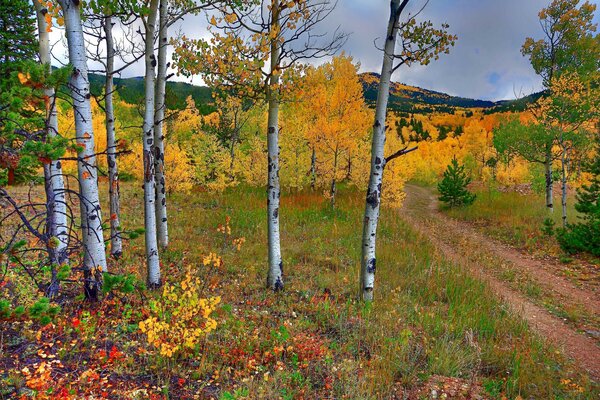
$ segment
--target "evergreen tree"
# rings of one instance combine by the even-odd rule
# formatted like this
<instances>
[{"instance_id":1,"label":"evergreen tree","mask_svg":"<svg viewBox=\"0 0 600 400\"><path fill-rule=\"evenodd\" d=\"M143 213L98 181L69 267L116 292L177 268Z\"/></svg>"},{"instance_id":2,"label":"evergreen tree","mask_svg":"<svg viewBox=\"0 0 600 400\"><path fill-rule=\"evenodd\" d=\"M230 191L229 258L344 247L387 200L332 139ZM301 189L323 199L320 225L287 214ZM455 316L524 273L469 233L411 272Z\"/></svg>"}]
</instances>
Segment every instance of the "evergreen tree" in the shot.
<instances>
[{"instance_id":1,"label":"evergreen tree","mask_svg":"<svg viewBox=\"0 0 600 400\"><path fill-rule=\"evenodd\" d=\"M0 0L0 32L3 32L0 36L0 79L6 79L11 71L15 70L15 63L25 60L35 59L37 57L38 45L36 38L35 31L36 27L33 7L28 0Z\"/></svg>"},{"instance_id":2,"label":"evergreen tree","mask_svg":"<svg viewBox=\"0 0 600 400\"><path fill-rule=\"evenodd\" d=\"M442 181L438 183L438 190L440 194L439 200L445 202L451 207L466 205L470 205L474 202L476 195L468 191L467 187L471 180L464 170L464 166L460 165L455 156L451 163L444 172Z\"/></svg>"},{"instance_id":3,"label":"evergreen tree","mask_svg":"<svg viewBox=\"0 0 600 400\"><path fill-rule=\"evenodd\" d=\"M591 184L582 186L577 192L577 202L575 206L576 210L580 213L581 222L574 224L569 224L565 230L559 230L558 239L562 249L570 253L587 252L596 256L600 256L600 137L596 137L596 143L595 156L586 166L586 171L592 174Z\"/></svg>"}]
</instances>

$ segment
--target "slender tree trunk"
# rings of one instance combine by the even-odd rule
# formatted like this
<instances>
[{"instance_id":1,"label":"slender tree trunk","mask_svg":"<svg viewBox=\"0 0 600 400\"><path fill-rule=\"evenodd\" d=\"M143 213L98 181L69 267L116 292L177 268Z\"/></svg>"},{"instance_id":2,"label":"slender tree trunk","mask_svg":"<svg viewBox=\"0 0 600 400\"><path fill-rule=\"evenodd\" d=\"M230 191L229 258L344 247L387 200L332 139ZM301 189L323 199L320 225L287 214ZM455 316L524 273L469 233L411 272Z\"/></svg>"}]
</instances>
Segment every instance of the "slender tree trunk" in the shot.
<instances>
[{"instance_id":1,"label":"slender tree trunk","mask_svg":"<svg viewBox=\"0 0 600 400\"><path fill-rule=\"evenodd\" d=\"M120 195L116 140L115 135L115 117L113 101L114 84L113 83L114 59L114 42L112 34L112 29L113 25L111 16L106 16L104 22L104 28L106 39L106 51L107 49L106 64L105 99L105 122L107 138L107 161L109 177L109 194L110 216L111 242L111 255L117 260L122 254L122 243L120 223Z\"/></svg>"},{"instance_id":2,"label":"slender tree trunk","mask_svg":"<svg viewBox=\"0 0 600 400\"><path fill-rule=\"evenodd\" d=\"M166 199L166 190L164 164L164 131L163 126L165 115L165 103L167 71L168 21L168 4L168 0L160 0L159 11L159 36L158 59L158 72L156 84L156 94L154 144L155 159L154 157L156 189L156 216L158 244L164 249L168 246L168 225Z\"/></svg>"},{"instance_id":3,"label":"slender tree trunk","mask_svg":"<svg viewBox=\"0 0 600 400\"><path fill-rule=\"evenodd\" d=\"M61 162L57 160L51 160L49 164L44 165L44 174L48 213L46 230L50 237L56 237L57 241L48 249L52 265L57 266L69 262L67 253L69 240L67 214L67 208L65 196L64 180ZM40 62L46 66L48 71L51 72L49 34L45 17L48 11L39 2L34 1L38 24L39 44ZM53 88L45 88L44 93L47 99L46 119L47 138L52 138L58 136L58 121L55 92ZM58 281L55 286L51 284L50 296L58 295Z\"/></svg>"},{"instance_id":4,"label":"slender tree trunk","mask_svg":"<svg viewBox=\"0 0 600 400\"><path fill-rule=\"evenodd\" d=\"M60 288L60 283L58 279L57 270L58 267L68 262L67 258L67 254L64 247L61 248L61 244L58 238L58 226L55 221L57 212L56 209L58 205L51 179L48 178L52 176L51 168L51 164L44 164L43 168L45 177L44 184L45 189L47 210L46 215L46 228L45 235L48 239L46 243L46 249L49 259L51 278L50 282L45 291L46 298L54 298L59 294Z\"/></svg>"},{"instance_id":5,"label":"slender tree trunk","mask_svg":"<svg viewBox=\"0 0 600 400\"><path fill-rule=\"evenodd\" d=\"M149 288L158 288L161 284L161 278L157 238L156 210L155 206L156 194L154 151L155 91L155 69L157 62L154 53L154 38L156 27L159 0L151 0L149 12L145 25L146 30L145 35L145 110L143 126L143 153L144 175L144 201L145 223L145 245L147 262L148 284Z\"/></svg>"},{"instance_id":6,"label":"slender tree trunk","mask_svg":"<svg viewBox=\"0 0 600 400\"><path fill-rule=\"evenodd\" d=\"M338 160L338 154L337 149L334 154L334 158L333 173L330 191L330 195L331 207L333 209L335 209L336 183L337 166Z\"/></svg>"},{"instance_id":7,"label":"slender tree trunk","mask_svg":"<svg viewBox=\"0 0 600 400\"><path fill-rule=\"evenodd\" d=\"M562 225L565 229L567 225L567 166L567 151L563 146L561 157L561 186L562 191L561 195L562 215Z\"/></svg>"},{"instance_id":8,"label":"slender tree trunk","mask_svg":"<svg viewBox=\"0 0 600 400\"><path fill-rule=\"evenodd\" d=\"M351 180L352 166L352 157L349 153L348 158L348 164L347 169L346 180L349 181Z\"/></svg>"},{"instance_id":9,"label":"slender tree trunk","mask_svg":"<svg viewBox=\"0 0 600 400\"><path fill-rule=\"evenodd\" d=\"M268 104L268 175L267 203L268 217L268 255L269 269L267 283L268 287L276 291L282 290L284 286L283 279L283 263L281 254L279 220L280 191L279 172L279 132L278 127L279 105L279 95L277 87L279 80L277 67L280 55L279 43L272 42L271 47L271 56L270 69L271 73L267 96ZM271 28L274 32L279 30L279 12L277 2L273 2L273 24Z\"/></svg>"},{"instance_id":10,"label":"slender tree trunk","mask_svg":"<svg viewBox=\"0 0 600 400\"><path fill-rule=\"evenodd\" d=\"M546 206L551 214L553 211L553 189L552 166L552 145L550 144L546 146L546 152L544 165L545 171L545 192Z\"/></svg>"},{"instance_id":11,"label":"slender tree trunk","mask_svg":"<svg viewBox=\"0 0 600 400\"><path fill-rule=\"evenodd\" d=\"M80 196L81 219L84 255L84 265L85 292L88 299L96 300L102 283L102 272L107 271L106 258L97 177L96 157L94 147L94 137L90 99L91 95L89 85L86 53L79 6L79 1L67 0L60 0L63 11L70 63L73 67L73 72L70 79L71 93L75 118L76 140L78 145L82 148L78 155L78 173Z\"/></svg>"},{"instance_id":12,"label":"slender tree trunk","mask_svg":"<svg viewBox=\"0 0 600 400\"><path fill-rule=\"evenodd\" d=\"M315 191L316 183L316 151L314 146L312 147L311 166L311 190Z\"/></svg>"},{"instance_id":13,"label":"slender tree trunk","mask_svg":"<svg viewBox=\"0 0 600 400\"><path fill-rule=\"evenodd\" d=\"M8 170L7 185L9 186L14 185L15 181L15 169L9 167Z\"/></svg>"},{"instance_id":14,"label":"slender tree trunk","mask_svg":"<svg viewBox=\"0 0 600 400\"><path fill-rule=\"evenodd\" d=\"M235 146L237 142L239 133L237 127L234 127L234 131L232 136L230 148L230 180L233 182L235 179L234 169L235 161Z\"/></svg>"},{"instance_id":15,"label":"slender tree trunk","mask_svg":"<svg viewBox=\"0 0 600 400\"><path fill-rule=\"evenodd\" d=\"M385 165L384 146L386 138L385 125L389 96L391 76L393 71L393 57L398 31L398 22L401 11L400 6L400 0L392 0L390 6L390 16L388 24L385 44L382 69L376 107L372 141L370 177L366 195L366 202L363 226L360 289L361 296L364 301L372 301L374 288L376 265L376 241L377 227L380 210L380 205L383 175Z\"/></svg>"}]
</instances>

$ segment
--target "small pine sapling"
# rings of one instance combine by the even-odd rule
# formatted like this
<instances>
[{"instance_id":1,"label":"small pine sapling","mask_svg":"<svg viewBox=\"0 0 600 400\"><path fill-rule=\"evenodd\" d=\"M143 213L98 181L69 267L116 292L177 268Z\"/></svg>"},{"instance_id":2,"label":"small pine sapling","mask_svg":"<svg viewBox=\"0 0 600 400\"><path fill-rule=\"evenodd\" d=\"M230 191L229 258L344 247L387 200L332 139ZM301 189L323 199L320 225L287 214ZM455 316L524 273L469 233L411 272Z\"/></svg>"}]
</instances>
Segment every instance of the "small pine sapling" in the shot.
<instances>
[{"instance_id":1,"label":"small pine sapling","mask_svg":"<svg viewBox=\"0 0 600 400\"><path fill-rule=\"evenodd\" d=\"M468 191L467 187L471 180L471 179L464 170L464 166L459 164L455 156L451 163L447 168L443 175L443 179L438 184L438 190L440 194L439 200L445 202L449 207L466 206L470 205L476 200L476 195Z\"/></svg>"}]
</instances>

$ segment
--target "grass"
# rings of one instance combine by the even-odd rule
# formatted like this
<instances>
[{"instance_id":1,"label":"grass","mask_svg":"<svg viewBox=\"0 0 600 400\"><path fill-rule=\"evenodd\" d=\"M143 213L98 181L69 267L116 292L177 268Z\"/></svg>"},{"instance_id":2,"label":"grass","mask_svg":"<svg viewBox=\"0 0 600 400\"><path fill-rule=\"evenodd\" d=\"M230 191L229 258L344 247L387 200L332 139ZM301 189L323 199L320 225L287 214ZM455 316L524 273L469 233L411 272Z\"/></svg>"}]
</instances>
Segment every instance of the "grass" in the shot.
<instances>
[{"instance_id":1,"label":"grass","mask_svg":"<svg viewBox=\"0 0 600 400\"><path fill-rule=\"evenodd\" d=\"M551 218L557 228L562 226L562 214L559 193L555 199L554 213L549 213L544 205L545 201L543 195L532 193L525 194L512 191L501 192L493 188L476 190L477 198L474 204L468 207L450 209L444 210L452 217L474 223L481 227L486 233L495 238L517 247L539 255L553 254L557 256L562 254L554 238L550 238L542 232L543 225L545 218ZM569 222L575 222L578 214L574 207L575 199L574 195L569 195L567 213Z\"/></svg>"},{"instance_id":2,"label":"grass","mask_svg":"<svg viewBox=\"0 0 600 400\"><path fill-rule=\"evenodd\" d=\"M534 194L523 194L515 192L502 192L492 189L478 189L476 202L469 207L453 208L442 207L441 211L453 218L471 223L486 235L539 257L557 259L555 273L562 275L577 285L590 286L598 279L597 260L581 255L574 257L567 257L562 254L555 239L544 234L542 230L543 222L549 215L545 208L543 196ZM553 314L563 319L577 329L584 330L595 329L598 323L598 318L580 305L567 304L552 288L537 281L535 275L518 270L511 262L499 262L494 255L475 250L476 244L463 242L460 238L445 235L445 239L452 242L455 248L463 248L463 254L468 254L468 258L484 266L497 277L509 283L512 288L522 293L535 303L545 308ZM572 220L576 219L576 213L572 204L575 199L569 199L570 208L568 214ZM555 211L553 215L556 226L560 225L560 211Z\"/></svg>"},{"instance_id":3,"label":"grass","mask_svg":"<svg viewBox=\"0 0 600 400\"><path fill-rule=\"evenodd\" d=\"M282 193L281 225L286 291L277 294L266 291L266 228L264 189L236 188L217 195L199 191L191 195L175 194L169 200L171 245L162 256L164 276L168 282L178 282L186 265L198 266L199 275L211 283L205 295L220 295L223 303L216 312L218 327L198 348L174 360L158 356L136 328L148 309L148 299L159 294L114 295L98 305L89 305L80 300L63 300L63 310L53 325L43 328L25 319L2 322L3 335L12 339L0 341L0 383L24 388L30 376L23 377L22 368L41 362L40 349L58 358L64 367L53 369L54 385L81 395L96 387L91 379L82 381L81 376L91 370L112 385L103 389L111 396L125 395L135 398L247 398L324 398L377 399L414 394L435 376L460 379L481 391L486 398L507 398L596 399L599 391L578 369L537 336L479 281L438 254L429 242L405 224L396 210L384 209L379 230L376 300L372 306L357 302L360 235L364 195L346 188L340 190L337 210L331 211L323 197L310 192ZM134 274L144 280L143 240L128 242L124 258L111 264L112 271ZM127 185L123 189L123 220L129 230L143 225L139 185ZM244 237L246 242L238 252L216 228L231 216L232 237ZM213 250L223 256L224 267L212 271L202 265L202 257ZM125 356L102 365L95 353L99 349L114 346ZM8 273L14 285L28 284L13 268ZM82 330L71 327L75 316L82 321ZM30 292L19 289L24 302Z\"/></svg>"}]
</instances>

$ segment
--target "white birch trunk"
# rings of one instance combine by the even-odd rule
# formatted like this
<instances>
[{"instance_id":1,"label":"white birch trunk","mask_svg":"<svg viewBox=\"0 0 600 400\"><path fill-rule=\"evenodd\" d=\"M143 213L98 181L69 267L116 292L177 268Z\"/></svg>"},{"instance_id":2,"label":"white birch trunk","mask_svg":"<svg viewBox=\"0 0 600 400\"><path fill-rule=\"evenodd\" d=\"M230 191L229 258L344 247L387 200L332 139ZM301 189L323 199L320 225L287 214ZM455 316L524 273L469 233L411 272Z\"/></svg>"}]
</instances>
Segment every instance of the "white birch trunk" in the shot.
<instances>
[{"instance_id":1,"label":"white birch trunk","mask_svg":"<svg viewBox=\"0 0 600 400\"><path fill-rule=\"evenodd\" d=\"M163 122L165 115L165 105L167 65L168 25L167 0L160 0L159 11L159 36L158 59L158 71L156 85L156 94L154 144L154 156L156 191L156 201L155 206L156 212L157 234L158 242L161 248L166 248L168 245L168 233L165 174L164 169L164 143Z\"/></svg>"},{"instance_id":2,"label":"white birch trunk","mask_svg":"<svg viewBox=\"0 0 600 400\"><path fill-rule=\"evenodd\" d=\"M47 234L58 239L55 247L50 250L50 256L52 264L60 265L68 262L68 256L67 252L69 239L68 231L67 210L65 195L64 182L61 163L59 160L51 160L49 164L44 166L45 185L47 198ZM49 35L47 23L45 17L48 11L39 2L34 1L38 25L40 62L51 72L51 65ZM53 88L45 88L44 93L47 98L46 121L47 137L52 138L58 135L58 124L55 92ZM58 294L58 286L50 285L56 289L54 295Z\"/></svg>"},{"instance_id":3,"label":"white birch trunk","mask_svg":"<svg viewBox=\"0 0 600 400\"><path fill-rule=\"evenodd\" d=\"M115 117L113 101L114 84L113 83L114 59L114 42L112 34L112 16L106 16L104 20L104 28L106 40L106 51L107 49L106 64L105 99L105 122L107 138L107 161L109 177L109 194L110 216L111 240L111 254L116 260L122 255L122 243L120 223L120 195L116 140L115 135Z\"/></svg>"},{"instance_id":4,"label":"white birch trunk","mask_svg":"<svg viewBox=\"0 0 600 400\"><path fill-rule=\"evenodd\" d=\"M278 90L279 78L277 68L280 55L279 43L271 43L271 53L270 68L271 74L267 96L268 104L268 133L267 137L268 153L268 186L267 193L268 197L267 201L268 219L268 255L269 269L267 282L267 286L275 291L282 290L284 286L283 281L283 265L281 253L279 221L280 192L279 171L279 132L278 127L279 105L279 95ZM273 2L273 24L271 28L274 30L279 30L279 11L277 7L277 2Z\"/></svg>"},{"instance_id":5,"label":"white birch trunk","mask_svg":"<svg viewBox=\"0 0 600 400\"><path fill-rule=\"evenodd\" d=\"M155 69L157 62L154 53L154 37L156 29L157 15L159 0L152 0L150 4L150 11L146 21L145 44L145 110L143 126L143 152L144 174L144 201L145 223L145 245L147 261L148 283L149 288L156 288L160 286L161 279L157 239L156 210L155 211L156 189L154 163L154 138L155 94Z\"/></svg>"},{"instance_id":6,"label":"white birch trunk","mask_svg":"<svg viewBox=\"0 0 600 400\"><path fill-rule=\"evenodd\" d=\"M78 177L79 181L82 234L84 253L84 273L86 285L86 295L92 299L96 298L101 285L101 272L107 271L106 258L97 177L96 157L94 147L94 137L90 99L91 95L89 85L86 53L80 13L79 1L67 0L60 0L63 11L70 63L73 67L73 72L70 79L71 90L75 119L76 141L83 149L78 155Z\"/></svg>"},{"instance_id":7,"label":"white birch trunk","mask_svg":"<svg viewBox=\"0 0 600 400\"><path fill-rule=\"evenodd\" d=\"M391 77L393 70L393 57L398 31L398 21L400 14L400 0L392 0L390 6L390 15L385 42L383 62L376 107L375 119L373 129L370 176L366 196L365 215L363 225L362 250L360 282L360 288L361 296L364 301L372 301L374 288L376 265L376 239L377 227L380 210L380 205L383 175L385 165L384 148L386 137L385 127Z\"/></svg>"}]
</instances>

